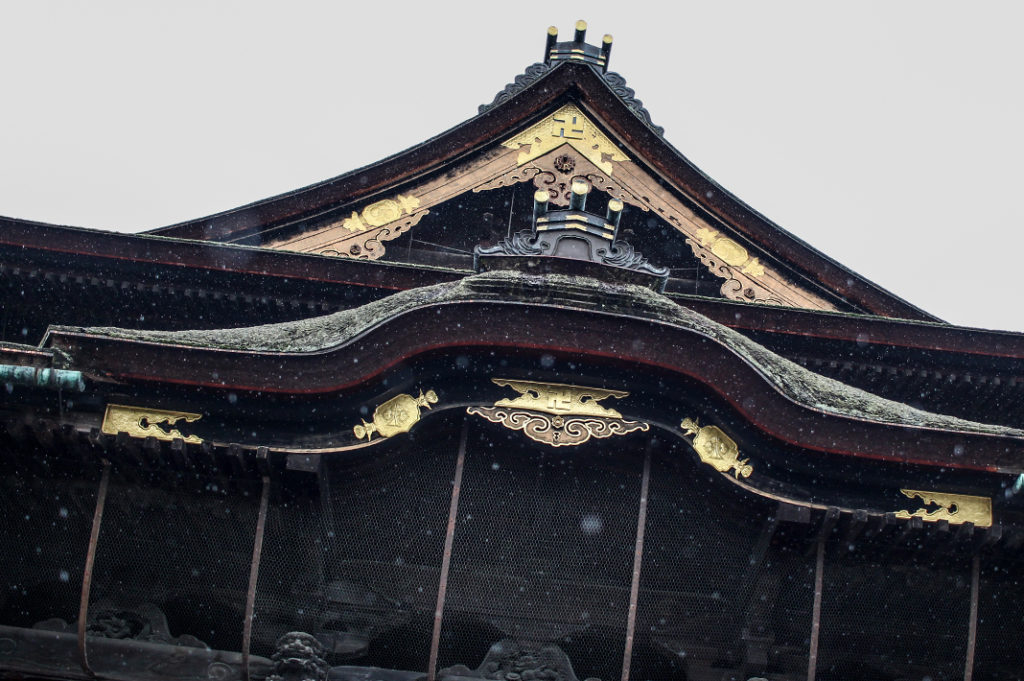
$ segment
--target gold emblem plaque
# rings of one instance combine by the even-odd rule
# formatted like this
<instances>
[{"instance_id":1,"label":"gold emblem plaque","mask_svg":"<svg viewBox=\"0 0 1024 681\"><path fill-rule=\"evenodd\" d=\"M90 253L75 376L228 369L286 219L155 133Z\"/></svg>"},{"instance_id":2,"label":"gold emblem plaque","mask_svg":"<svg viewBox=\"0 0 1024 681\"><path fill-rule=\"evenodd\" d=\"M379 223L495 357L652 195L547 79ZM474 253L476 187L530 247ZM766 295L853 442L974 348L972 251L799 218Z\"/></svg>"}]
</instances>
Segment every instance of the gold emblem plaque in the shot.
<instances>
[{"instance_id":1,"label":"gold emblem plaque","mask_svg":"<svg viewBox=\"0 0 1024 681\"><path fill-rule=\"evenodd\" d=\"M723 473L728 473L733 469L735 478L748 477L753 473L753 466L748 463L750 459L740 459L738 445L721 430L716 426L699 426L696 419L684 418L680 425L686 434L694 436L691 444L702 461Z\"/></svg>"},{"instance_id":2,"label":"gold emblem plaque","mask_svg":"<svg viewBox=\"0 0 1024 681\"><path fill-rule=\"evenodd\" d=\"M373 421L368 423L364 419L361 425L356 425L353 429L355 436L360 439L372 439L374 433L386 438L409 431L421 418L421 408L430 409L430 404L438 403L438 398L434 390L429 390L424 394L422 390L417 398L407 394L400 394L388 400L377 407L373 414Z\"/></svg>"}]
</instances>

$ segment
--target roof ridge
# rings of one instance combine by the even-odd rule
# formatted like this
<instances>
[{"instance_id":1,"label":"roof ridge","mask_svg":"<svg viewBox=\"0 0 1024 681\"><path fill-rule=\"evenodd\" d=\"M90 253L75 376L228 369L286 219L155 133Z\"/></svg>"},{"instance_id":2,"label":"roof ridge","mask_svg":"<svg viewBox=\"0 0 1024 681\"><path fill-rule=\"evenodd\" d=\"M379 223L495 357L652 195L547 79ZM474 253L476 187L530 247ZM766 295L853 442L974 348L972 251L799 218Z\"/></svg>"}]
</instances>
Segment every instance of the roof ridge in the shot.
<instances>
[{"instance_id":1,"label":"roof ridge","mask_svg":"<svg viewBox=\"0 0 1024 681\"><path fill-rule=\"evenodd\" d=\"M650 129L660 137L664 137L664 128L653 123L651 116L633 89L627 86L625 77L616 72L606 72L588 63L589 68L607 85L613 94ZM527 67L524 72L516 77L513 82L507 84L493 99L489 104L483 104L478 107L478 114L482 114L508 101L528 88L552 71L560 66L562 62L548 63L537 62Z\"/></svg>"}]
</instances>

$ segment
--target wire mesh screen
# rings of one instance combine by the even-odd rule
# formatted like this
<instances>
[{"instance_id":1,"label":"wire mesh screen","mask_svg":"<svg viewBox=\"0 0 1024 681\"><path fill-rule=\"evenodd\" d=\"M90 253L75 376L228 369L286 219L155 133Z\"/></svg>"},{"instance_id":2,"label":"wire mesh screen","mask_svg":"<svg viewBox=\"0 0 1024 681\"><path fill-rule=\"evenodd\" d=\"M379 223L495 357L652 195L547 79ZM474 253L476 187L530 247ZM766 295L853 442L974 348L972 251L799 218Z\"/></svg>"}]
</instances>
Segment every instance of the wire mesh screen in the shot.
<instances>
[{"instance_id":1,"label":"wire mesh screen","mask_svg":"<svg viewBox=\"0 0 1024 681\"><path fill-rule=\"evenodd\" d=\"M130 639L189 647L205 645L217 650L240 651L245 602L260 490L258 483L225 489L216 479L199 478L187 473L164 473L162 483L176 482L174 490L153 487L116 473L112 475L97 547L90 604L89 631L94 646L108 646L99 639ZM117 674L125 663L112 647L107 653L94 655L93 667L97 673Z\"/></svg>"},{"instance_id":2,"label":"wire mesh screen","mask_svg":"<svg viewBox=\"0 0 1024 681\"><path fill-rule=\"evenodd\" d=\"M814 592L814 556L797 549L787 549L773 544L766 559L765 572L773 577L769 588L762 589L755 594L755 607L760 612L769 611L754 621L755 625L750 631L753 636L771 635L771 654L760 675L770 675L777 670L797 671L804 672L807 668L809 654ZM786 527L779 530L784 534Z\"/></svg>"},{"instance_id":3,"label":"wire mesh screen","mask_svg":"<svg viewBox=\"0 0 1024 681\"><path fill-rule=\"evenodd\" d=\"M325 535L318 499L314 496L295 497L276 488L268 507L254 606L250 651L255 655L271 657L275 643L282 634L292 631L317 633L323 619Z\"/></svg>"},{"instance_id":4,"label":"wire mesh screen","mask_svg":"<svg viewBox=\"0 0 1024 681\"><path fill-rule=\"evenodd\" d=\"M451 565L439 660L441 668L459 663L475 669L482 662L491 645L508 638L529 646L555 642L569 656L578 677L617 678L622 666L643 458L643 439L632 437L617 441L615 447L593 442L578 447L554 449L534 444L518 433L505 433L494 427L480 426L469 439Z\"/></svg>"},{"instance_id":5,"label":"wire mesh screen","mask_svg":"<svg viewBox=\"0 0 1024 681\"><path fill-rule=\"evenodd\" d=\"M892 559L883 563L862 557L844 545L828 547L824 567L820 642L817 677L825 681L843 681L853 678L890 679L929 678L935 681L963 678L967 649L970 600L970 560L944 555L935 556L932 561L905 562Z\"/></svg>"},{"instance_id":6,"label":"wire mesh screen","mask_svg":"<svg viewBox=\"0 0 1024 681\"><path fill-rule=\"evenodd\" d=\"M735 669L746 658L745 646L761 646L760 657L767 657L774 642L767 636L774 619L800 619L809 607L808 591L802 570L787 578L785 560L775 558L768 531L768 512L755 499L746 498L741 506L718 474L696 466L691 453L679 447L657 453L652 460L645 544L641 574L634 650L631 666L631 679L677 679L710 673L717 668ZM803 643L799 635L794 635L794 643Z\"/></svg>"},{"instance_id":7,"label":"wire mesh screen","mask_svg":"<svg viewBox=\"0 0 1024 681\"><path fill-rule=\"evenodd\" d=\"M403 438L400 451L375 449L352 456L332 457L324 463L325 484L316 506L275 507L267 531L257 599L258 634L262 644L252 650L264 655L277 636L304 626L326 646L333 664L352 660L361 665L425 672L429 661L431 637L457 450L456 429L452 433L421 440Z\"/></svg>"},{"instance_id":8,"label":"wire mesh screen","mask_svg":"<svg viewBox=\"0 0 1024 681\"><path fill-rule=\"evenodd\" d=\"M98 469L93 480L73 480L37 477L23 471L19 476L0 477L0 627L18 627L31 630L9 635L0 634L5 643L0 660L5 667L75 673L80 671L74 629L78 614L82 580L96 498L99 475Z\"/></svg>"},{"instance_id":9,"label":"wire mesh screen","mask_svg":"<svg viewBox=\"0 0 1024 681\"><path fill-rule=\"evenodd\" d=\"M1017 561L1004 560L996 561L984 555L981 559L977 629L977 641L975 653L974 678L980 680L1007 681L1020 679L1024 665L1024 584L1024 567Z\"/></svg>"}]
</instances>

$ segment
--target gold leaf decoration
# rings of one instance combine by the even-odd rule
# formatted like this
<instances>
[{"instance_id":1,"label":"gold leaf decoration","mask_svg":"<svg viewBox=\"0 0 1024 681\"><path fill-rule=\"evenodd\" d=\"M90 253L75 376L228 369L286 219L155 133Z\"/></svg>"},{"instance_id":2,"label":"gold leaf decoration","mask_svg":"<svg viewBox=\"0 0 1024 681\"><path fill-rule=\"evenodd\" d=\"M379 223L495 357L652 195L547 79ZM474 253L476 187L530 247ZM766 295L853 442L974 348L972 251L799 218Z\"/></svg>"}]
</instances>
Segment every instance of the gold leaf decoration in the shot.
<instances>
[{"instance_id":1,"label":"gold leaf decoration","mask_svg":"<svg viewBox=\"0 0 1024 681\"><path fill-rule=\"evenodd\" d=\"M580 445L592 438L606 438L616 435L622 435L637 431L646 431L650 428L647 423L614 418L564 416L498 407L468 407L467 413L481 416L489 421L513 430L519 430L532 440L555 447Z\"/></svg>"},{"instance_id":2,"label":"gold leaf decoration","mask_svg":"<svg viewBox=\"0 0 1024 681\"><path fill-rule=\"evenodd\" d=\"M372 422L367 422L363 420L361 425L354 426L353 431L357 438L370 440L375 433L384 439L408 431L421 419L421 408L431 409L430 404L438 403L438 398L434 390L429 390L425 393L421 390L418 398L407 394L400 394L384 402L375 409Z\"/></svg>"},{"instance_id":3,"label":"gold leaf decoration","mask_svg":"<svg viewBox=\"0 0 1024 681\"><path fill-rule=\"evenodd\" d=\"M753 473L753 466L749 464L749 459L740 459L738 445L717 426L699 426L696 419L684 418L680 425L686 434L694 436L691 444L702 461L723 473L728 473L733 469L735 478L748 477Z\"/></svg>"},{"instance_id":4,"label":"gold leaf decoration","mask_svg":"<svg viewBox=\"0 0 1024 681\"><path fill-rule=\"evenodd\" d=\"M593 123L589 120L577 106L568 103L551 115L521 133L502 143L503 147L521 150L517 160L517 165L522 165L547 153L565 144L569 145L609 175L613 174L614 167L611 161L622 162L631 160ZM529 150L523 150L524 146L529 146Z\"/></svg>"},{"instance_id":5,"label":"gold leaf decoration","mask_svg":"<svg viewBox=\"0 0 1024 681\"><path fill-rule=\"evenodd\" d=\"M405 214L412 214L420 204L420 200L414 196L406 195L398 195L394 198L380 200L365 207L360 214L355 211L341 224L344 228L352 232L358 232L365 231L369 226L378 227L386 225L399 219Z\"/></svg>"},{"instance_id":6,"label":"gold leaf decoration","mask_svg":"<svg viewBox=\"0 0 1024 681\"><path fill-rule=\"evenodd\" d=\"M646 422L625 420L618 411L602 406L599 402L610 397L620 399L628 396L628 392L608 389L522 380L493 378L492 382L500 386L509 387L521 394L517 397L498 400L493 407L468 407L467 413L477 415L510 429L522 431L530 439L555 447L579 445L593 438L605 438L637 431L646 431L650 428Z\"/></svg>"},{"instance_id":7,"label":"gold leaf decoration","mask_svg":"<svg viewBox=\"0 0 1024 681\"><path fill-rule=\"evenodd\" d=\"M919 498L924 506L912 512L904 509L895 513L896 518L907 519L917 517L927 522L937 522L945 519L951 524L973 523L977 527L990 527L993 522L991 498L985 497L906 489L901 489L900 492L909 499Z\"/></svg>"},{"instance_id":8,"label":"gold leaf decoration","mask_svg":"<svg viewBox=\"0 0 1024 681\"><path fill-rule=\"evenodd\" d=\"M106 408L101 426L101 432L115 436L120 432L126 432L130 437L141 438L153 437L159 440L168 441L179 439L189 443L200 444L202 439L194 435L185 436L175 427L179 422L192 423L202 418L201 414L114 404L108 404Z\"/></svg>"}]
</instances>

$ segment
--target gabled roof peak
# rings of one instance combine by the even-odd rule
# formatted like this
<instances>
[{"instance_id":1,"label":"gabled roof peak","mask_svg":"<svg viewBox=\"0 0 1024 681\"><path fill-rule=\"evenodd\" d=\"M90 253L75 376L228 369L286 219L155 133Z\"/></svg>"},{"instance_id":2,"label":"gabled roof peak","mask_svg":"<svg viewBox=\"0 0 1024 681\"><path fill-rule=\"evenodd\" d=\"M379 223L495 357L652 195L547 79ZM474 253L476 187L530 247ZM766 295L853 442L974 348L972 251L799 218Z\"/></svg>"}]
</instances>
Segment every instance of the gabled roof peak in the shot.
<instances>
[{"instance_id":1,"label":"gabled roof peak","mask_svg":"<svg viewBox=\"0 0 1024 681\"><path fill-rule=\"evenodd\" d=\"M636 98L634 90L627 86L625 78L617 72L604 71L591 64L590 69L603 80L605 84L619 99L623 104L646 124L650 130L660 137L664 137L664 128L654 124L642 101ZM478 106L478 113L482 114L508 101L538 81L567 60L560 62L546 63L537 62L527 67L523 73L517 76L512 83L508 83L494 98L491 102Z\"/></svg>"},{"instance_id":2,"label":"gabled roof peak","mask_svg":"<svg viewBox=\"0 0 1024 681\"><path fill-rule=\"evenodd\" d=\"M544 59L544 64L550 64L565 61L577 61L587 63L600 68L602 72L607 72L612 44L612 37L609 33L604 35L600 47L585 43L587 24L584 20L578 20L575 25L575 33L572 41L558 42L558 28L554 26L548 28Z\"/></svg>"}]
</instances>

